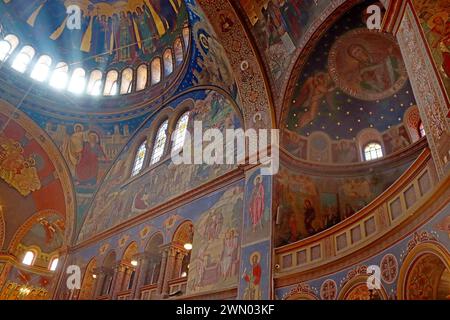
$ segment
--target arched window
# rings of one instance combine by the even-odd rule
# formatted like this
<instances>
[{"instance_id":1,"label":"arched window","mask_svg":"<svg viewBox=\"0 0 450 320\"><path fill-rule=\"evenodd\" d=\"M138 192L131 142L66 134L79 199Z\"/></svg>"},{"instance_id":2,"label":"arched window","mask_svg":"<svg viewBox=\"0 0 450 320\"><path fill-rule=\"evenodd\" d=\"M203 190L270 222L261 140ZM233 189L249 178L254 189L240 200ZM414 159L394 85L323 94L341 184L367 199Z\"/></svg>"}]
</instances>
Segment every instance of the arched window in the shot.
<instances>
[{"instance_id":1,"label":"arched window","mask_svg":"<svg viewBox=\"0 0 450 320\"><path fill-rule=\"evenodd\" d=\"M165 76L169 76L173 71L173 64L172 51L171 49L167 49L164 53L164 57L163 55L164 61L164 72Z\"/></svg>"},{"instance_id":2,"label":"arched window","mask_svg":"<svg viewBox=\"0 0 450 320\"><path fill-rule=\"evenodd\" d=\"M76 94L80 94L84 92L85 84L86 80L85 79L85 70L82 68L77 68L73 71L69 86L69 91Z\"/></svg>"},{"instance_id":3,"label":"arched window","mask_svg":"<svg viewBox=\"0 0 450 320\"><path fill-rule=\"evenodd\" d=\"M420 121L419 124L418 129L419 137L421 138L426 136L426 134L424 126L422 121Z\"/></svg>"},{"instance_id":4,"label":"arched window","mask_svg":"<svg viewBox=\"0 0 450 320\"><path fill-rule=\"evenodd\" d=\"M369 161L381 158L383 157L383 153L382 148L380 144L375 142L371 142L373 143L369 143L364 149L364 154L366 162L367 161Z\"/></svg>"},{"instance_id":5,"label":"arched window","mask_svg":"<svg viewBox=\"0 0 450 320\"><path fill-rule=\"evenodd\" d=\"M160 58L156 58L152 61L151 66L151 84L153 85L158 84L161 80L161 60Z\"/></svg>"},{"instance_id":6,"label":"arched window","mask_svg":"<svg viewBox=\"0 0 450 320\"><path fill-rule=\"evenodd\" d=\"M185 140L189 118L189 112L185 112L179 119L176 126L175 130L172 135L172 150L175 151L180 149L183 148Z\"/></svg>"},{"instance_id":7,"label":"arched window","mask_svg":"<svg viewBox=\"0 0 450 320\"><path fill-rule=\"evenodd\" d=\"M144 141L139 147L135 157L134 163L133 165L132 176L136 176L142 170L145 158L147 151L147 145L146 147L147 141Z\"/></svg>"},{"instance_id":8,"label":"arched window","mask_svg":"<svg viewBox=\"0 0 450 320\"><path fill-rule=\"evenodd\" d=\"M174 43L174 49L176 65L178 66L178 65L182 64L183 60L183 51L182 42L180 38L177 38Z\"/></svg>"},{"instance_id":9,"label":"arched window","mask_svg":"<svg viewBox=\"0 0 450 320\"><path fill-rule=\"evenodd\" d=\"M112 70L107 73L104 91L104 95L109 96L117 95L118 91L118 73L116 70Z\"/></svg>"},{"instance_id":10,"label":"arched window","mask_svg":"<svg viewBox=\"0 0 450 320\"><path fill-rule=\"evenodd\" d=\"M147 65L145 64L143 64L139 66L137 70L137 76L136 91L140 91L145 89L147 85L148 71Z\"/></svg>"},{"instance_id":11,"label":"arched window","mask_svg":"<svg viewBox=\"0 0 450 320\"><path fill-rule=\"evenodd\" d=\"M59 62L56 66L52 74L50 81L50 85L55 88L58 89L63 89L67 86L68 78L68 73L69 69L67 64L64 62Z\"/></svg>"},{"instance_id":12,"label":"arched window","mask_svg":"<svg viewBox=\"0 0 450 320\"><path fill-rule=\"evenodd\" d=\"M18 71L22 73L26 71L33 58L35 54L35 49L30 46L24 46L14 60L12 67L13 68Z\"/></svg>"},{"instance_id":13,"label":"arched window","mask_svg":"<svg viewBox=\"0 0 450 320\"><path fill-rule=\"evenodd\" d=\"M52 61L51 57L47 55L42 55L38 60L31 74L31 77L36 80L41 82L45 80L47 77L49 73L52 62Z\"/></svg>"},{"instance_id":14,"label":"arched window","mask_svg":"<svg viewBox=\"0 0 450 320\"><path fill-rule=\"evenodd\" d=\"M190 32L189 27L184 27L183 30L183 37L186 49L187 47L188 49L189 44Z\"/></svg>"},{"instance_id":15,"label":"arched window","mask_svg":"<svg viewBox=\"0 0 450 320\"><path fill-rule=\"evenodd\" d=\"M27 251L24 256L22 263L29 266L33 265L35 258L35 253L31 251Z\"/></svg>"},{"instance_id":16,"label":"arched window","mask_svg":"<svg viewBox=\"0 0 450 320\"><path fill-rule=\"evenodd\" d=\"M164 150L167 138L167 134L168 120L165 120L160 126L157 132L157 134L154 143L152 156L151 160L151 164L154 164L158 162L161 158L164 152Z\"/></svg>"},{"instance_id":17,"label":"arched window","mask_svg":"<svg viewBox=\"0 0 450 320\"><path fill-rule=\"evenodd\" d=\"M55 271L58 265L59 259L57 258L53 258L51 261L49 268L50 271Z\"/></svg>"},{"instance_id":18,"label":"arched window","mask_svg":"<svg viewBox=\"0 0 450 320\"><path fill-rule=\"evenodd\" d=\"M101 71L99 70L93 70L90 75L89 81L87 87L87 93L90 95L96 96L100 95L102 86L102 79L103 75Z\"/></svg>"},{"instance_id":19,"label":"arched window","mask_svg":"<svg viewBox=\"0 0 450 320\"><path fill-rule=\"evenodd\" d=\"M18 45L19 43L19 39L14 35L8 35L2 40L0 40L0 61L6 61L10 55L15 49Z\"/></svg>"},{"instance_id":20,"label":"arched window","mask_svg":"<svg viewBox=\"0 0 450 320\"><path fill-rule=\"evenodd\" d=\"M133 74L133 70L130 68L128 68L122 71L121 85L120 94L126 94L131 93L132 89Z\"/></svg>"}]
</instances>

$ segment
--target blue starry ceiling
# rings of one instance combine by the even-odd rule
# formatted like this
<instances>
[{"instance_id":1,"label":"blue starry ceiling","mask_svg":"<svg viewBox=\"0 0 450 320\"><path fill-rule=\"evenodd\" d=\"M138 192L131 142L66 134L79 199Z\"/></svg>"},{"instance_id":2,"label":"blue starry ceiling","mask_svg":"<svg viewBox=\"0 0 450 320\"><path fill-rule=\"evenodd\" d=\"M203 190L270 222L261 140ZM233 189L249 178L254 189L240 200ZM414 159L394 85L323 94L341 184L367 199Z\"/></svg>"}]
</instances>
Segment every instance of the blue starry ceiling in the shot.
<instances>
[{"instance_id":1,"label":"blue starry ceiling","mask_svg":"<svg viewBox=\"0 0 450 320\"><path fill-rule=\"evenodd\" d=\"M23 43L30 44L41 54L46 54L69 63L83 62L83 66L88 69L95 67L103 69L112 66L120 68L130 64L137 64L143 61L149 61L156 55L160 55L164 48L171 45L176 37L181 35L183 26L187 23L187 12L183 0L130 0L126 1L110 0L0 0L0 23L4 28L3 32L17 34ZM81 10L81 29L71 29L67 27L67 6L77 4Z\"/></svg>"},{"instance_id":2,"label":"blue starry ceiling","mask_svg":"<svg viewBox=\"0 0 450 320\"><path fill-rule=\"evenodd\" d=\"M364 13L367 3L358 5L344 15L326 32L310 55L295 85L288 108L284 114L285 127L303 136L307 136L316 131L326 132L332 139L354 139L362 129L373 128L383 132L403 121L403 116L408 107L416 104L410 83L407 77L399 49L394 40L377 32L371 32L365 28Z\"/></svg>"}]
</instances>

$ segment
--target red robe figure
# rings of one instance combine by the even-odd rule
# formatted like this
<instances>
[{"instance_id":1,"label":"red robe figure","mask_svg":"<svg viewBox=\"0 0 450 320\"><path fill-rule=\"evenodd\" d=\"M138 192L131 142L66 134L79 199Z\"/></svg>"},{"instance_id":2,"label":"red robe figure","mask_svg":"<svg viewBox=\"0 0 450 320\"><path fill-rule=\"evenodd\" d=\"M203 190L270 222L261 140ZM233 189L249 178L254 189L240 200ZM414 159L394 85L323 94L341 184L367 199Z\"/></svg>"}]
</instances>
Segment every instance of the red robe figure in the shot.
<instances>
[{"instance_id":1,"label":"red robe figure","mask_svg":"<svg viewBox=\"0 0 450 320\"><path fill-rule=\"evenodd\" d=\"M261 176L257 176L254 181L255 186L251 196L249 212L253 232L256 232L256 227L260 226L262 230L262 219L264 214L265 204L264 195L265 197L265 192Z\"/></svg>"},{"instance_id":2,"label":"red robe figure","mask_svg":"<svg viewBox=\"0 0 450 320\"><path fill-rule=\"evenodd\" d=\"M85 141L83 147L79 163L77 164L75 169L76 179L78 184L89 185L96 185L99 168L99 159L105 159L106 157L100 145L98 136L95 132L88 133L88 141Z\"/></svg>"},{"instance_id":3,"label":"red robe figure","mask_svg":"<svg viewBox=\"0 0 450 320\"><path fill-rule=\"evenodd\" d=\"M244 293L244 300L261 300L262 295L260 286L262 271L260 263L260 259L261 257L259 252L254 252L250 257L250 261L252 265L252 269L250 274L244 271L243 278L246 283L247 281L247 287Z\"/></svg>"}]
</instances>

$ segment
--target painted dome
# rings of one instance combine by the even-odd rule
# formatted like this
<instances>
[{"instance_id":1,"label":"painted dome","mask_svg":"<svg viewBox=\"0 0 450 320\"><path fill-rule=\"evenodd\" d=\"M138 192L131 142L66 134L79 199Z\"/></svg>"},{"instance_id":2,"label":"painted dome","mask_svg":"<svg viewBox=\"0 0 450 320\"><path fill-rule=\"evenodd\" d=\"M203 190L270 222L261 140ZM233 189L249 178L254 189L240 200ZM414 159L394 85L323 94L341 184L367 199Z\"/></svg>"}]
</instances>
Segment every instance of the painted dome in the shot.
<instances>
[{"instance_id":1,"label":"painted dome","mask_svg":"<svg viewBox=\"0 0 450 320\"><path fill-rule=\"evenodd\" d=\"M58 89L65 89L80 94L112 96L140 91L163 82L177 71L185 59L189 42L189 30L187 26L187 12L184 2L180 0L170 1L169 5L160 0L131 0L127 1L109 0L57 0L53 1L43 0L0 1L1 21L0 61L11 60L10 66L17 71L24 73L41 82L46 82Z\"/></svg>"}]
</instances>

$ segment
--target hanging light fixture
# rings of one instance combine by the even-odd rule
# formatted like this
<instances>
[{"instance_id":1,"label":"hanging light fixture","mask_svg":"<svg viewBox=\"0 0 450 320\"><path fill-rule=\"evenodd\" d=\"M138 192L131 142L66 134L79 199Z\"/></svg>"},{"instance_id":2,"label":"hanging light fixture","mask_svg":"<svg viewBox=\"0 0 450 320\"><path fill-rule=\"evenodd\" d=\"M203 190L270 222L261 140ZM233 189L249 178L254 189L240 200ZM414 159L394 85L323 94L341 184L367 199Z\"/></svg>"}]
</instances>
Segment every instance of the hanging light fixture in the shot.
<instances>
[{"instance_id":1,"label":"hanging light fixture","mask_svg":"<svg viewBox=\"0 0 450 320\"><path fill-rule=\"evenodd\" d=\"M138 265L138 261L136 260L132 260L131 263L132 266L136 267Z\"/></svg>"},{"instance_id":2,"label":"hanging light fixture","mask_svg":"<svg viewBox=\"0 0 450 320\"><path fill-rule=\"evenodd\" d=\"M191 243L185 243L184 246L185 249L189 251L192 250L193 246Z\"/></svg>"}]
</instances>

